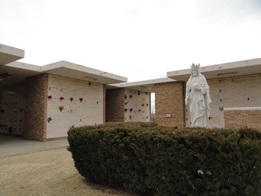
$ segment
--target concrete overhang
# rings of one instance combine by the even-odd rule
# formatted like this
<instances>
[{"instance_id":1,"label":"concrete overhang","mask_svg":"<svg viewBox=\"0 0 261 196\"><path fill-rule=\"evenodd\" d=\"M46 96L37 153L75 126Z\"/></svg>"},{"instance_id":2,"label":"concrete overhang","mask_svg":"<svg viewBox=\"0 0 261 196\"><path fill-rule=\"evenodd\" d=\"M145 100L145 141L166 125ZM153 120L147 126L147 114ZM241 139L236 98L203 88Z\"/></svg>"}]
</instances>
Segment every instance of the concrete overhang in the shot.
<instances>
[{"instance_id":1,"label":"concrete overhang","mask_svg":"<svg viewBox=\"0 0 261 196\"><path fill-rule=\"evenodd\" d=\"M147 80L134 82L123 83L108 85L107 84L107 89L124 88L136 90L140 91L145 92L153 93L154 91L154 86L155 84L164 83L172 82L176 81L170 78L160 78L158 79Z\"/></svg>"},{"instance_id":2,"label":"concrete overhang","mask_svg":"<svg viewBox=\"0 0 261 196\"><path fill-rule=\"evenodd\" d=\"M0 45L0 65L4 65L15 61L20 59L24 58L24 50L23 50L16 48L8 46L1 44Z\"/></svg>"},{"instance_id":3,"label":"concrete overhang","mask_svg":"<svg viewBox=\"0 0 261 196\"><path fill-rule=\"evenodd\" d=\"M91 68L80 65L65 61L60 61L58 62L46 65L41 67L41 72L46 73L77 79L92 82L104 84L113 84L115 83L126 82L128 78L117 75Z\"/></svg>"},{"instance_id":4,"label":"concrete overhang","mask_svg":"<svg viewBox=\"0 0 261 196\"><path fill-rule=\"evenodd\" d=\"M117 75L91 68L69 62L65 61L61 61L43 66L38 66L30 64L19 62L13 62L20 59L24 57L24 50L19 49L1 44L0 45L0 86L2 86L26 80L26 78L43 73L55 74L55 75L67 77L82 80L104 84L112 84L124 82L127 82L127 78Z\"/></svg>"},{"instance_id":5,"label":"concrete overhang","mask_svg":"<svg viewBox=\"0 0 261 196\"><path fill-rule=\"evenodd\" d=\"M18 62L11 62L13 63L8 63L10 64L0 66L0 86L4 86L10 84L16 83L18 82L25 81L25 79L32 76L37 75L41 73L39 70L39 66Z\"/></svg>"},{"instance_id":6,"label":"concrete overhang","mask_svg":"<svg viewBox=\"0 0 261 196\"><path fill-rule=\"evenodd\" d=\"M92 82L104 84L113 84L127 81L127 78L102 71L83 66L75 64L65 61L61 61L54 63L43 66L38 66L30 64L19 62L15 62L4 65L1 66L0 73L0 86L2 86L18 82L25 81L29 77L37 75L44 73L47 73L70 78Z\"/></svg>"},{"instance_id":7,"label":"concrete overhang","mask_svg":"<svg viewBox=\"0 0 261 196\"><path fill-rule=\"evenodd\" d=\"M218 64L208 66L200 67L200 71L206 78L207 79L222 78L227 77L231 77L244 75L248 75L252 74L261 73L261 58L256 58L258 59L253 59L240 61ZM191 74L191 69L184 69L186 70L182 70L167 72L167 77L170 78L174 79L178 81L187 81L189 78Z\"/></svg>"}]
</instances>

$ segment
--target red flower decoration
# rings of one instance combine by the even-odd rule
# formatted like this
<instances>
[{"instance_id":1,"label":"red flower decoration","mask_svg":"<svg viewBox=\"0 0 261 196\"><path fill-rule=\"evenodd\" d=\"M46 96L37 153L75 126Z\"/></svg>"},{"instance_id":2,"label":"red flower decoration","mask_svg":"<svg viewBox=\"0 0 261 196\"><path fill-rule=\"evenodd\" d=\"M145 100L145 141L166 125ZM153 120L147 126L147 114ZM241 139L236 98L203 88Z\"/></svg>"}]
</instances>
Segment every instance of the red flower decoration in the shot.
<instances>
[{"instance_id":1,"label":"red flower decoration","mask_svg":"<svg viewBox=\"0 0 261 196\"><path fill-rule=\"evenodd\" d=\"M64 98L65 97L60 97L61 102Z\"/></svg>"},{"instance_id":2,"label":"red flower decoration","mask_svg":"<svg viewBox=\"0 0 261 196\"><path fill-rule=\"evenodd\" d=\"M52 100L52 96L50 94L47 98L50 100L51 98Z\"/></svg>"}]
</instances>

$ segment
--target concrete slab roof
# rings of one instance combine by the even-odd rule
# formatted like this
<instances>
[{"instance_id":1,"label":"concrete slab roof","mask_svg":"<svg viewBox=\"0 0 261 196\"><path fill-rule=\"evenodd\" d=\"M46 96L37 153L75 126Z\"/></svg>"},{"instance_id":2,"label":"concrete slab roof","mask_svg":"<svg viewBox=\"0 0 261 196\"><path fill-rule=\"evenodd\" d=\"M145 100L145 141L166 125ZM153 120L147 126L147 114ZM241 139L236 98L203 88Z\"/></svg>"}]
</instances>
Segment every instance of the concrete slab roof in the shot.
<instances>
[{"instance_id":1,"label":"concrete slab roof","mask_svg":"<svg viewBox=\"0 0 261 196\"><path fill-rule=\"evenodd\" d=\"M261 73L261 58L256 58L258 59L253 59L240 61L218 64L208 66L200 67L200 72L208 79L220 78L236 76L247 75L252 74ZM189 69L167 72L167 77L174 79L178 81L187 81L189 78L191 74L191 70L189 67Z\"/></svg>"},{"instance_id":2,"label":"concrete slab roof","mask_svg":"<svg viewBox=\"0 0 261 196\"><path fill-rule=\"evenodd\" d=\"M40 74L39 67L34 65L18 62L12 62L12 63L5 65L0 66L0 86L3 86L19 82L24 81L25 81L26 78L36 75Z\"/></svg>"},{"instance_id":3,"label":"concrete slab roof","mask_svg":"<svg viewBox=\"0 0 261 196\"><path fill-rule=\"evenodd\" d=\"M112 84L116 83L125 82L127 81L127 78L121 76L91 68L77 64L72 63L67 61L60 61L58 62L46 65L41 67L41 71L45 73L48 73L56 75L68 77L76 79L84 80L103 84Z\"/></svg>"},{"instance_id":4,"label":"concrete slab roof","mask_svg":"<svg viewBox=\"0 0 261 196\"><path fill-rule=\"evenodd\" d=\"M65 61L61 61L43 66L38 66L30 64L19 62L15 62L4 65L1 66L0 73L0 87L5 85L14 83L25 80L28 77L44 73L55 74L53 75L63 76L75 79L83 80L93 82L104 84L111 84L123 82L127 82L127 78L106 72L91 68L80 65L75 64Z\"/></svg>"},{"instance_id":5,"label":"concrete slab roof","mask_svg":"<svg viewBox=\"0 0 261 196\"><path fill-rule=\"evenodd\" d=\"M111 85L107 85L107 89L124 88L136 90L148 92L154 92L154 86L155 84L164 83L172 82L176 81L170 78L160 78L158 79L146 80L142 81L132 82L124 83L120 83Z\"/></svg>"},{"instance_id":6,"label":"concrete slab roof","mask_svg":"<svg viewBox=\"0 0 261 196\"><path fill-rule=\"evenodd\" d=\"M16 48L1 44L0 45L0 65L2 65L13 62L20 59L24 58L24 50L23 50Z\"/></svg>"},{"instance_id":7,"label":"concrete slab roof","mask_svg":"<svg viewBox=\"0 0 261 196\"><path fill-rule=\"evenodd\" d=\"M0 44L0 86L2 86L22 81L29 77L43 73L55 74L55 75L68 77L70 78L82 80L104 84L113 84L123 82L127 82L127 78L117 75L95 69L65 61L61 61L42 66L38 66L30 64L19 62L14 62L24 57L24 50Z\"/></svg>"}]
</instances>

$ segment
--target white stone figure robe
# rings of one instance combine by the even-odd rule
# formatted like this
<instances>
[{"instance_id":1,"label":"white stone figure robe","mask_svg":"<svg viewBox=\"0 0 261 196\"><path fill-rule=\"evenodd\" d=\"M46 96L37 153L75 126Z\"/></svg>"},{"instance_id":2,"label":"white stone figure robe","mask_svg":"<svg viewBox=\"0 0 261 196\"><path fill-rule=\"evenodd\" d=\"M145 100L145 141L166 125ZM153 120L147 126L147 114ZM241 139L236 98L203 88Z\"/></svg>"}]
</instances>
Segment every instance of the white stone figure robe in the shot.
<instances>
[{"instance_id":1,"label":"white stone figure robe","mask_svg":"<svg viewBox=\"0 0 261 196\"><path fill-rule=\"evenodd\" d=\"M186 105L189 104L190 111L191 117L192 127L208 127L209 115L210 108L209 105L211 103L211 99L209 93L209 87L206 80L204 76L198 72L198 76L191 76L187 82L186 87L186 97L185 101Z\"/></svg>"}]
</instances>

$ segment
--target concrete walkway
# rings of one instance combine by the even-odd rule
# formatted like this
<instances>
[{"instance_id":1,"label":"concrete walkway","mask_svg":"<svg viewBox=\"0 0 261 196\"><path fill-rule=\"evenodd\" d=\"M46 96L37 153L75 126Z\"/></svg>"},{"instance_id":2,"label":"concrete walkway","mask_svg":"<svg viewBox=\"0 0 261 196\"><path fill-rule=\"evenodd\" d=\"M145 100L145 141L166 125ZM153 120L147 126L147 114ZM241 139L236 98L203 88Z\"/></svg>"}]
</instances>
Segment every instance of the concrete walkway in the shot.
<instances>
[{"instance_id":1,"label":"concrete walkway","mask_svg":"<svg viewBox=\"0 0 261 196\"><path fill-rule=\"evenodd\" d=\"M40 151L53 149L57 148L66 147L68 146L68 142L67 139L62 139L54 140L43 142L36 141L26 140L21 137L2 135L0 135L0 157L11 156L15 155L24 154Z\"/></svg>"}]
</instances>

